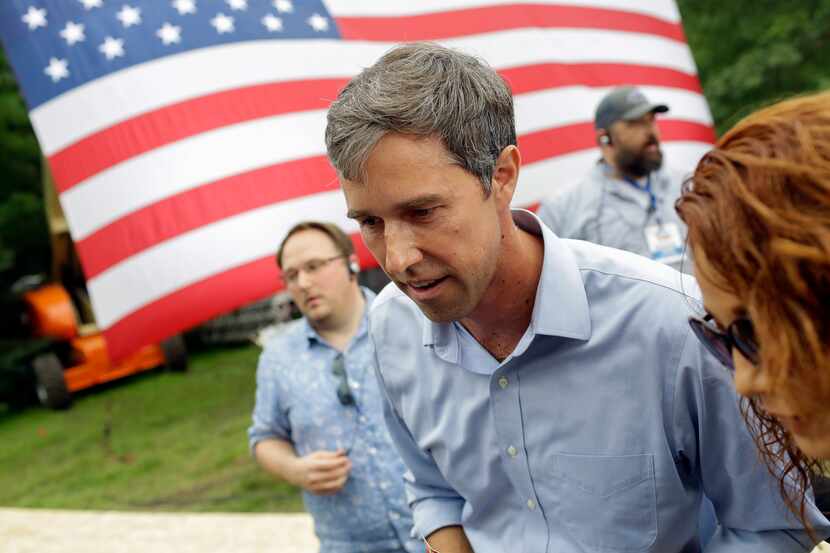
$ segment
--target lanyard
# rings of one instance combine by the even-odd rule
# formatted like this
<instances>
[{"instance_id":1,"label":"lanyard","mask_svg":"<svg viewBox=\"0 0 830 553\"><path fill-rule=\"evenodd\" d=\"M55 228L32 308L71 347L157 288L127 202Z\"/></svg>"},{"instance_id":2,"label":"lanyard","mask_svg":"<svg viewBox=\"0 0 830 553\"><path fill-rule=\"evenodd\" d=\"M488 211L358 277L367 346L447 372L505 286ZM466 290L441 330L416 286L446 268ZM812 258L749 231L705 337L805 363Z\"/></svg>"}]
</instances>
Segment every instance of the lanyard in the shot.
<instances>
[{"instance_id":1,"label":"lanyard","mask_svg":"<svg viewBox=\"0 0 830 553\"><path fill-rule=\"evenodd\" d=\"M646 178L646 183L643 187L635 180L628 177L623 176L623 181L637 189L644 191L648 193L650 202L649 209L649 213L655 213L657 206L657 200L656 196L652 191L650 174Z\"/></svg>"}]
</instances>

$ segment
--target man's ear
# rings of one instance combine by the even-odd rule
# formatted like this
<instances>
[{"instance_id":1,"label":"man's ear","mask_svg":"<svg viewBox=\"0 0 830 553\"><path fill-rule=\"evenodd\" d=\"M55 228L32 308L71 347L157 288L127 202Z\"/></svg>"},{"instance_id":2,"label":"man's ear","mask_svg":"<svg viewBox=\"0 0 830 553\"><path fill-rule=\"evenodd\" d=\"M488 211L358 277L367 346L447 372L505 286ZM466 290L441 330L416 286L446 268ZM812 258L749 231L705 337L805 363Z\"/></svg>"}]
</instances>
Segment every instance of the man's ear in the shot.
<instances>
[{"instance_id":1,"label":"man's ear","mask_svg":"<svg viewBox=\"0 0 830 553\"><path fill-rule=\"evenodd\" d=\"M515 192L518 180L521 163L521 156L518 148L514 144L504 148L499 155L495 163L491 183L491 194L496 195L497 200L503 201L509 206Z\"/></svg>"}]
</instances>

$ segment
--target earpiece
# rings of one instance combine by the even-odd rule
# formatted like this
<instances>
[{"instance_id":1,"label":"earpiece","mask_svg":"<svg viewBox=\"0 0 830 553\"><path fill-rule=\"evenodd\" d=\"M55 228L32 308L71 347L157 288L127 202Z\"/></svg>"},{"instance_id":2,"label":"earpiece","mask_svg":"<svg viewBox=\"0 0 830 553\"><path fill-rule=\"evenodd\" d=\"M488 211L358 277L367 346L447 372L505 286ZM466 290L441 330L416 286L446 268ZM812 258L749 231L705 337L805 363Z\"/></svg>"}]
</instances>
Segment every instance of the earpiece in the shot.
<instances>
[{"instance_id":1,"label":"earpiece","mask_svg":"<svg viewBox=\"0 0 830 553\"><path fill-rule=\"evenodd\" d=\"M612 140L610 134L601 134L598 139L601 144L606 145L612 145Z\"/></svg>"},{"instance_id":2,"label":"earpiece","mask_svg":"<svg viewBox=\"0 0 830 553\"><path fill-rule=\"evenodd\" d=\"M350 273L354 274L358 274L360 271L360 266L357 261L351 260L353 261L350 261L348 266Z\"/></svg>"}]
</instances>

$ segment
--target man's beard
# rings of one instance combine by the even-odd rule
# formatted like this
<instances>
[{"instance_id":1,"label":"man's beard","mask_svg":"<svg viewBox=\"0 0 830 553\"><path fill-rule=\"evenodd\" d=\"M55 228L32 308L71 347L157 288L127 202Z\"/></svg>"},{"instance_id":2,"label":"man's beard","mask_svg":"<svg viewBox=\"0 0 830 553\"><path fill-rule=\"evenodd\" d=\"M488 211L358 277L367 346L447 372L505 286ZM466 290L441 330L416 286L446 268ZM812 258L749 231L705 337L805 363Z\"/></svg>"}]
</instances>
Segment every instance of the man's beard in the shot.
<instances>
[{"instance_id":1,"label":"man's beard","mask_svg":"<svg viewBox=\"0 0 830 553\"><path fill-rule=\"evenodd\" d=\"M655 155L650 155L645 151L645 147L656 142L649 142L641 151L636 152L619 147L615 160L618 169L622 174L632 176L636 178L644 177L661 167L663 158L662 152L658 149Z\"/></svg>"}]
</instances>

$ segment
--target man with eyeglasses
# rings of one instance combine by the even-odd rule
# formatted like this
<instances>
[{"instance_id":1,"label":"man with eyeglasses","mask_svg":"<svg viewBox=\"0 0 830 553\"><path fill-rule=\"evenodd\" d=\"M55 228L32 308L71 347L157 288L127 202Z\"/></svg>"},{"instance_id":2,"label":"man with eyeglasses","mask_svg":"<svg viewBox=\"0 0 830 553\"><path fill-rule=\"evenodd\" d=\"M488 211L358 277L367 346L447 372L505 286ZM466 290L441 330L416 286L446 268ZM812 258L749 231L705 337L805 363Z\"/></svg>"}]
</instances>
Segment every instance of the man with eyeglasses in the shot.
<instances>
[{"instance_id":1,"label":"man with eyeglasses","mask_svg":"<svg viewBox=\"0 0 830 553\"><path fill-rule=\"evenodd\" d=\"M423 551L423 545L411 538L412 518L404 497L403 482L404 465L393 448L382 418L382 404L372 366L373 353L367 334L367 308L375 294L357 284L359 267L350 238L336 225L314 221L298 223L288 232L275 256L286 288L304 318L295 322L266 345L258 364L256 402L251 426L248 431L250 450L264 470L303 489L306 508L313 518L321 553L410 553Z\"/></svg>"}]
</instances>

